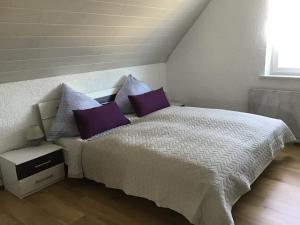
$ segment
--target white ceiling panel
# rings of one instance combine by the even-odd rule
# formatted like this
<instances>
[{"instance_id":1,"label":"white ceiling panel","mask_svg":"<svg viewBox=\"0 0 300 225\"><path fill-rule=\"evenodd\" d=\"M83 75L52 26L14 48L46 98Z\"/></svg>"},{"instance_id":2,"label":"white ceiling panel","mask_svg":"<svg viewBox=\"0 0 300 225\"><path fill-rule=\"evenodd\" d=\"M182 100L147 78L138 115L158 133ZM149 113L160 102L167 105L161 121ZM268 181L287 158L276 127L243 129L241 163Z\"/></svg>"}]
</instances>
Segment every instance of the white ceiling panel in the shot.
<instances>
[{"instance_id":1,"label":"white ceiling panel","mask_svg":"<svg viewBox=\"0 0 300 225\"><path fill-rule=\"evenodd\" d=\"M164 62L182 37L210 0L84 0L0 0L0 82L7 82L76 73L115 68Z\"/></svg>"}]
</instances>

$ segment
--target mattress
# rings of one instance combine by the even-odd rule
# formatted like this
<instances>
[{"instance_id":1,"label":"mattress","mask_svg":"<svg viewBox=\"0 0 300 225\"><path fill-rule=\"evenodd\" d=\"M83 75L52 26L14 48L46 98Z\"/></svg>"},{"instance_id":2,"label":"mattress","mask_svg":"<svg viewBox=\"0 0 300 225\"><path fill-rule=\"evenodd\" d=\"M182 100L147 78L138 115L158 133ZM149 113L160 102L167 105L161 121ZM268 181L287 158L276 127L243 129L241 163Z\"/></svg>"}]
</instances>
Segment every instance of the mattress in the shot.
<instances>
[{"instance_id":1,"label":"mattress","mask_svg":"<svg viewBox=\"0 0 300 225\"><path fill-rule=\"evenodd\" d=\"M170 107L151 114L143 118L134 120L131 124L105 132L83 143L82 148L82 167L85 177L94 181L104 183L106 186L123 190L128 194L145 198L152 200L159 206L170 208L182 214L192 223L198 225L234 225L231 209L234 204L242 195L250 190L250 186L283 147L286 143L295 141L295 137L287 126L280 120L244 113L222 110L185 107Z\"/></svg>"},{"instance_id":2,"label":"mattress","mask_svg":"<svg viewBox=\"0 0 300 225\"><path fill-rule=\"evenodd\" d=\"M84 142L86 142L79 137L65 137L58 139L55 143L58 145L63 147L63 148L65 163L68 167L68 177L73 178L83 178L82 164L81 160L82 148Z\"/></svg>"}]
</instances>

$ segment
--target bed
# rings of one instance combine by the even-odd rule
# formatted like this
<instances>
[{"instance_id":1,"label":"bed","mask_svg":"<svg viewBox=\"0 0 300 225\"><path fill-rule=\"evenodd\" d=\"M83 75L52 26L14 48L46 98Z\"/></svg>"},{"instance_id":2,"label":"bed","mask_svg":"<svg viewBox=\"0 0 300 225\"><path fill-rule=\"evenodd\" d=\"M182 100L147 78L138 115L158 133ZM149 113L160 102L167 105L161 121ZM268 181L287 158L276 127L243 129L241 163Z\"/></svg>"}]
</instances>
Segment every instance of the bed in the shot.
<instances>
[{"instance_id":1,"label":"bed","mask_svg":"<svg viewBox=\"0 0 300 225\"><path fill-rule=\"evenodd\" d=\"M287 126L280 120L244 113L222 110L172 106L141 118L131 118L132 123L103 133L85 141L74 138L59 140L59 143L67 149L66 154L68 158L69 176L79 178L84 177L104 184L108 187L122 189L127 194L146 198L155 202L158 206L170 208L183 215L192 223L196 225L233 225L234 223L231 213L231 208L240 197L250 190L250 186L270 163L286 143L295 141L295 137Z\"/></svg>"}]
</instances>

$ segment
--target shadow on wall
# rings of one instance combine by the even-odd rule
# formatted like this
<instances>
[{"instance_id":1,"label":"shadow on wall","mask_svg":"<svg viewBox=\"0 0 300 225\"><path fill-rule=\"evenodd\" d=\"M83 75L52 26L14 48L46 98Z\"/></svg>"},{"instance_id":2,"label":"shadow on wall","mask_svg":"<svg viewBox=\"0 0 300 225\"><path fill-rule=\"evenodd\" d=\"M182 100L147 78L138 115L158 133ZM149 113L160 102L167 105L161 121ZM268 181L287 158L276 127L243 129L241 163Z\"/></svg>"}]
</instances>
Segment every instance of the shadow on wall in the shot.
<instances>
[{"instance_id":1,"label":"shadow on wall","mask_svg":"<svg viewBox=\"0 0 300 225\"><path fill-rule=\"evenodd\" d=\"M225 101L223 100L221 101L217 99L210 98L192 97L188 100L188 102L187 104L191 106L205 108L212 108L229 110L240 111L244 112L247 107L248 102L234 101Z\"/></svg>"}]
</instances>

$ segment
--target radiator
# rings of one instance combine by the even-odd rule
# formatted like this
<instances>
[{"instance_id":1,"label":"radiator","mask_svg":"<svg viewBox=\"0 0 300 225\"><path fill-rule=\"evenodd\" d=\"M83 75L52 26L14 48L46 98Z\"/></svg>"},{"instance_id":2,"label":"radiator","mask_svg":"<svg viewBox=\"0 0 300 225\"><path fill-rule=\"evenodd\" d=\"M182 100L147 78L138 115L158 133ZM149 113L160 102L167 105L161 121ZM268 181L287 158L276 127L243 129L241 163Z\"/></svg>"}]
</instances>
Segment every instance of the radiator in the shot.
<instances>
[{"instance_id":1,"label":"radiator","mask_svg":"<svg viewBox=\"0 0 300 225\"><path fill-rule=\"evenodd\" d=\"M294 133L298 141L300 140L300 92L296 91L273 90L267 89L251 89L249 92L249 103L248 112L261 115L283 120L290 128Z\"/></svg>"}]
</instances>

